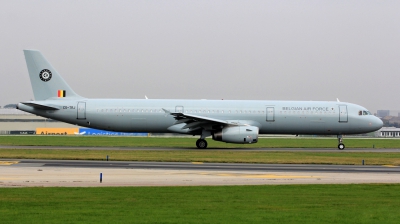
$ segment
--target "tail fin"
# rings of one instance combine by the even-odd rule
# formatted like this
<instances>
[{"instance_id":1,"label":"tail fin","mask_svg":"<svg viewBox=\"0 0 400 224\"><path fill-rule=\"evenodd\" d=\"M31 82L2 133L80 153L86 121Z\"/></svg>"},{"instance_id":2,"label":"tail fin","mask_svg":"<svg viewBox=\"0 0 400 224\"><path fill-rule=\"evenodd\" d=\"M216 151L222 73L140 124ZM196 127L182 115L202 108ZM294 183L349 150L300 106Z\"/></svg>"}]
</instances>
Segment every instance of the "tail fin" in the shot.
<instances>
[{"instance_id":1,"label":"tail fin","mask_svg":"<svg viewBox=\"0 0 400 224\"><path fill-rule=\"evenodd\" d=\"M39 51L35 50L24 50L24 53L27 65L32 87L35 99L37 101L45 100L51 98L65 98L63 97L72 98L83 98L75 93L64 80L49 62L45 58Z\"/></svg>"}]
</instances>

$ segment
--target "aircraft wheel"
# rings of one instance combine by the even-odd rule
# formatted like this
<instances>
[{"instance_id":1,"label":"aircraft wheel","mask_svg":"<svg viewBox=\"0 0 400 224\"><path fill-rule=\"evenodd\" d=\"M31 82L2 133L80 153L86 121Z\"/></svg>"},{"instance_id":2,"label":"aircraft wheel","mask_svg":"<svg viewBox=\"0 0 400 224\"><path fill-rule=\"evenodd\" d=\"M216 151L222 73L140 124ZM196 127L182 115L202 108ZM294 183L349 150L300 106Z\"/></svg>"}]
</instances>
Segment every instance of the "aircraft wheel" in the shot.
<instances>
[{"instance_id":1,"label":"aircraft wheel","mask_svg":"<svg viewBox=\"0 0 400 224\"><path fill-rule=\"evenodd\" d=\"M198 139L196 142L196 146L200 149L204 149L207 148L207 141L203 139Z\"/></svg>"},{"instance_id":2,"label":"aircraft wheel","mask_svg":"<svg viewBox=\"0 0 400 224\"><path fill-rule=\"evenodd\" d=\"M345 145L342 143L341 142L338 146L338 149L341 150L345 149Z\"/></svg>"}]
</instances>

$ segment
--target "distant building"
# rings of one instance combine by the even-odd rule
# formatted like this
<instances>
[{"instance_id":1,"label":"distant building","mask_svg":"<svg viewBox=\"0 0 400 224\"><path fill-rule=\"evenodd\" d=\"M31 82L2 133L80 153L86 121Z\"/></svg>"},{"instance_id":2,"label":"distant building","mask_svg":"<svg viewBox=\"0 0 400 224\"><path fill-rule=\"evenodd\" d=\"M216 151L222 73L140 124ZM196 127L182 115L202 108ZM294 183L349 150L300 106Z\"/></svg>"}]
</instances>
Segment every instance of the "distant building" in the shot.
<instances>
[{"instance_id":1,"label":"distant building","mask_svg":"<svg viewBox=\"0 0 400 224\"><path fill-rule=\"evenodd\" d=\"M15 109L17 106L17 104L8 104L4 106L4 109Z\"/></svg>"},{"instance_id":2,"label":"distant building","mask_svg":"<svg viewBox=\"0 0 400 224\"><path fill-rule=\"evenodd\" d=\"M0 135L10 134L18 132L25 132L30 134L34 134L37 128L79 128L79 126L69 124L42 117L25 112L20 110L14 109L5 109L3 107L0 111Z\"/></svg>"},{"instance_id":3,"label":"distant building","mask_svg":"<svg viewBox=\"0 0 400 224\"><path fill-rule=\"evenodd\" d=\"M16 109L11 109L13 108L9 109L3 108L4 109L0 109L0 116L3 115L32 115L32 114ZM38 117L37 115L36 117Z\"/></svg>"},{"instance_id":4,"label":"distant building","mask_svg":"<svg viewBox=\"0 0 400 224\"><path fill-rule=\"evenodd\" d=\"M376 132L378 134L375 136L380 137L400 137L400 128L388 127L384 127L382 128Z\"/></svg>"},{"instance_id":5,"label":"distant building","mask_svg":"<svg viewBox=\"0 0 400 224\"><path fill-rule=\"evenodd\" d=\"M389 116L390 112L390 110L377 110L377 117L383 118L384 117Z\"/></svg>"}]
</instances>

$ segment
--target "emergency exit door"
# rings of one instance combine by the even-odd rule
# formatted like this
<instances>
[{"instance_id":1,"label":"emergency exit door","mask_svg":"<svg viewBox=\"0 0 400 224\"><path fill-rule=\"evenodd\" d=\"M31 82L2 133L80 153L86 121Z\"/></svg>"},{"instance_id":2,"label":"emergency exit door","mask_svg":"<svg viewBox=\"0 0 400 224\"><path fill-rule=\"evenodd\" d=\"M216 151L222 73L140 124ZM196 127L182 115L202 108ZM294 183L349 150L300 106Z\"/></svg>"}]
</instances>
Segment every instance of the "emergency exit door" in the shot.
<instances>
[{"instance_id":1,"label":"emergency exit door","mask_svg":"<svg viewBox=\"0 0 400 224\"><path fill-rule=\"evenodd\" d=\"M275 107L267 107L266 110L266 121L269 122L273 122L275 121L274 108Z\"/></svg>"},{"instance_id":2,"label":"emergency exit door","mask_svg":"<svg viewBox=\"0 0 400 224\"><path fill-rule=\"evenodd\" d=\"M175 111L175 112L180 113L184 113L184 107L182 106L176 106Z\"/></svg>"}]
</instances>

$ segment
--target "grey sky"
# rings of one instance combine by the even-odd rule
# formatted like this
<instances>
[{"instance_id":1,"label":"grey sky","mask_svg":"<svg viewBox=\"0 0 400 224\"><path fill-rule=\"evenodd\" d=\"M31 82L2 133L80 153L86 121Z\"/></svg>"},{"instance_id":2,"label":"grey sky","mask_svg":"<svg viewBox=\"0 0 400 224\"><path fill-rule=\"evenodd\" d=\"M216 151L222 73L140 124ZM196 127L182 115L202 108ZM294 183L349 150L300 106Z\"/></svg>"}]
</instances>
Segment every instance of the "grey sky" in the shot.
<instances>
[{"instance_id":1,"label":"grey sky","mask_svg":"<svg viewBox=\"0 0 400 224\"><path fill-rule=\"evenodd\" d=\"M400 109L399 90L400 76L400 1L245 1L0 1L0 76L0 105L28 100L33 97L22 49L39 49L75 91L82 96L93 98L144 98L144 94L151 98L298 100L339 100L363 105L374 112L378 109Z\"/></svg>"}]
</instances>

